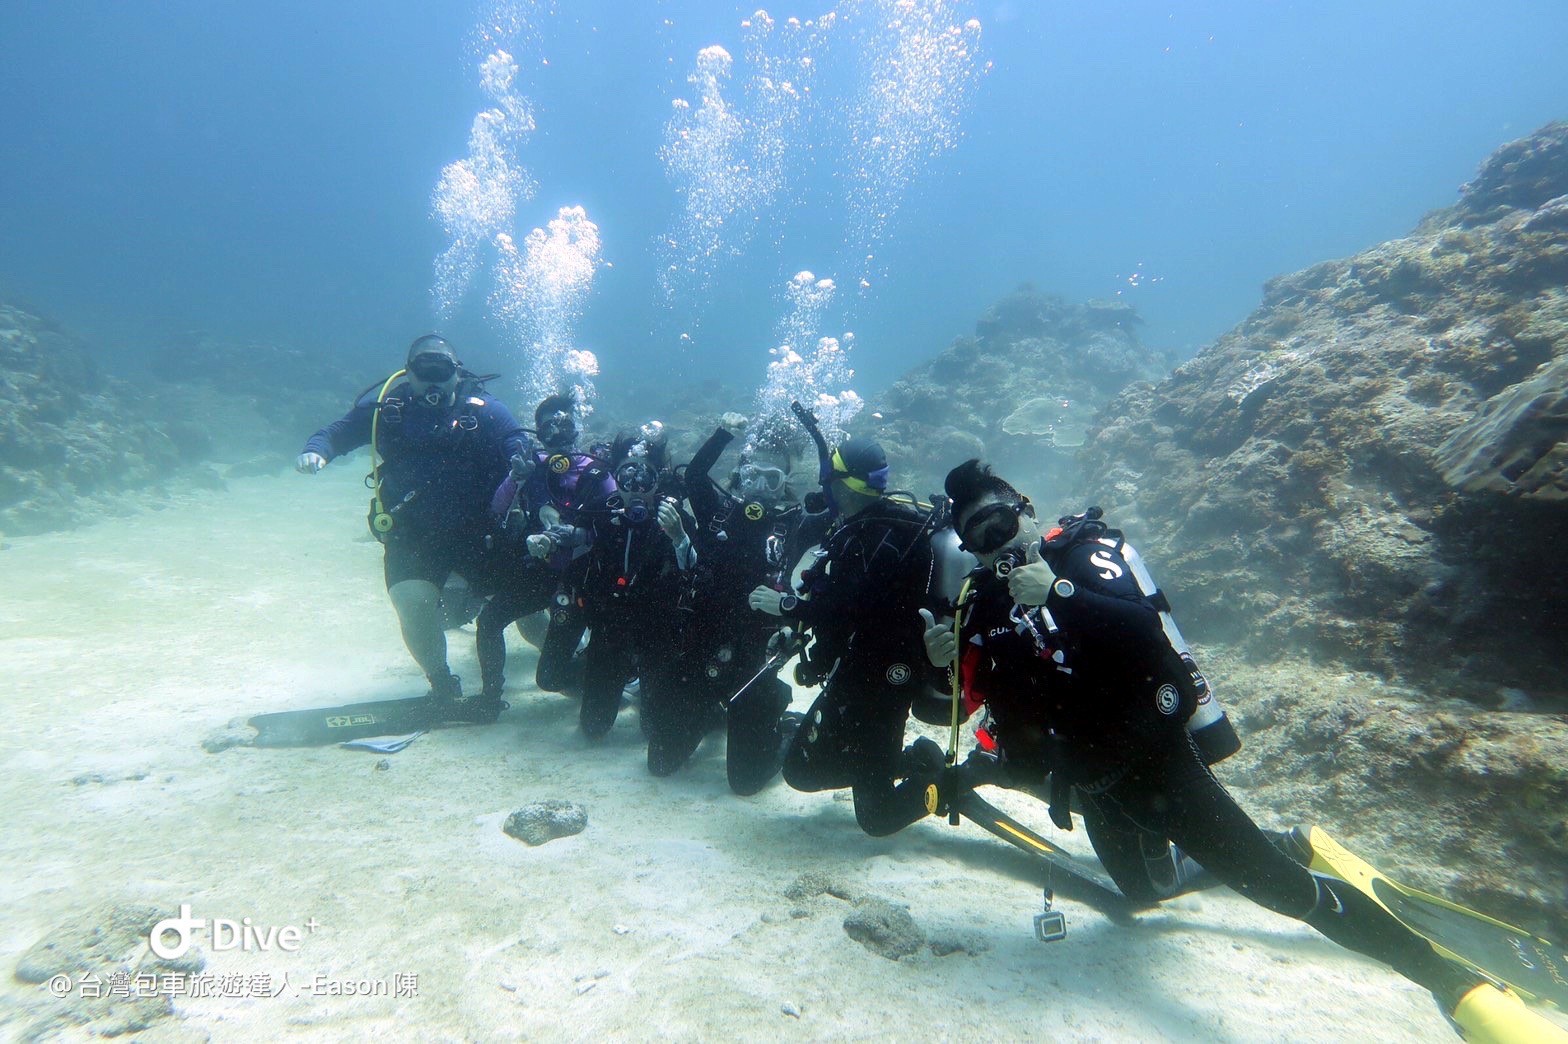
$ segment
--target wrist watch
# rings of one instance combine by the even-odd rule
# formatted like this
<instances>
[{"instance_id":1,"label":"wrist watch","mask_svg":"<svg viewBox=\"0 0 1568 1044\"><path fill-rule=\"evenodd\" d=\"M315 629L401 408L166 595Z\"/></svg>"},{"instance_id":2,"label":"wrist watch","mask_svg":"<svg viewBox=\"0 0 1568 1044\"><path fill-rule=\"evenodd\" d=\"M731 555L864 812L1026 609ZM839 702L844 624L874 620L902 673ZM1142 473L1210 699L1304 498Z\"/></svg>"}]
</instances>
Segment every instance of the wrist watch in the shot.
<instances>
[{"instance_id":1,"label":"wrist watch","mask_svg":"<svg viewBox=\"0 0 1568 1044\"><path fill-rule=\"evenodd\" d=\"M783 594L780 599L778 605L781 612L786 613L793 612L797 607L799 603L798 597L792 594Z\"/></svg>"}]
</instances>

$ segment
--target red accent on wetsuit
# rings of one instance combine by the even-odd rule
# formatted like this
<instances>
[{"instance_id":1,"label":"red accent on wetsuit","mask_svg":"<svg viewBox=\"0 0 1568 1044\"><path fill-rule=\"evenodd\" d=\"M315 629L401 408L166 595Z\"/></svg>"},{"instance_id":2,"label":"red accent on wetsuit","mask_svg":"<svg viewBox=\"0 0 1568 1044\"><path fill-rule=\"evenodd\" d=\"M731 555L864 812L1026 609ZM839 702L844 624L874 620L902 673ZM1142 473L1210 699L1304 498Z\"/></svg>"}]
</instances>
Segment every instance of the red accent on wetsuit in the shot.
<instances>
[{"instance_id":1,"label":"red accent on wetsuit","mask_svg":"<svg viewBox=\"0 0 1568 1044\"><path fill-rule=\"evenodd\" d=\"M982 647L974 645L967 645L961 649L959 666L961 690L965 714L972 714L985 704L986 697L977 682L985 653Z\"/></svg>"}]
</instances>

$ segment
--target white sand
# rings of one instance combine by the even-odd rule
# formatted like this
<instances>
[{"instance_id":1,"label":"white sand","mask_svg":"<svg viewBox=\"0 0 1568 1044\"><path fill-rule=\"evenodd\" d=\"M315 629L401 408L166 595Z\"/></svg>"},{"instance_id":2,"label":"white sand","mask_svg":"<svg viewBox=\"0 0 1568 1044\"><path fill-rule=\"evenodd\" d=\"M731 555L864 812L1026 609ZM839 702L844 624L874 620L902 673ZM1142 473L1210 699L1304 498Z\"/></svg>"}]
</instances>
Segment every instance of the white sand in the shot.
<instances>
[{"instance_id":1,"label":"white sand","mask_svg":"<svg viewBox=\"0 0 1568 1044\"><path fill-rule=\"evenodd\" d=\"M106 899L131 899L264 925L320 924L295 953L211 953L208 971L289 976L282 997L179 1000L185 1028L220 1039L772 1039L1369 1040L1456 1040L1426 994L1398 977L1222 890L1114 923L1057 885L1070 935L1054 945L1033 941L1030 917L1039 910L1043 867L978 830L927 820L889 840L862 836L847 802L773 786L750 800L728 794L719 736L707 742L687 769L664 781L647 776L634 712L626 711L606 744L589 747L575 732L576 703L530 689L534 655L511 633L510 709L496 726L431 732L375 772L378 755L336 749L201 751L199 740L234 715L422 693L381 587L379 547L365 539L359 469L351 462L311 479L280 474L70 533L17 539L0 556L0 669L4 669L6 720L0 739L2 1005L15 1006L36 991L10 979L17 958L55 925ZM846 903L827 897L794 904L781 893L803 871L814 868L907 907L931 937L964 939L980 952L887 961L844 934ZM586 832L533 849L500 833L505 814L530 800L570 798L589 809ZM417 974L417 997L311 997L294 988L313 979L382 979ZM1002 793L995 801L1076 851L1083 836L1054 834L1041 807ZM471 631L451 634L453 667L477 686ZM112 781L72 783L86 772Z\"/></svg>"}]
</instances>

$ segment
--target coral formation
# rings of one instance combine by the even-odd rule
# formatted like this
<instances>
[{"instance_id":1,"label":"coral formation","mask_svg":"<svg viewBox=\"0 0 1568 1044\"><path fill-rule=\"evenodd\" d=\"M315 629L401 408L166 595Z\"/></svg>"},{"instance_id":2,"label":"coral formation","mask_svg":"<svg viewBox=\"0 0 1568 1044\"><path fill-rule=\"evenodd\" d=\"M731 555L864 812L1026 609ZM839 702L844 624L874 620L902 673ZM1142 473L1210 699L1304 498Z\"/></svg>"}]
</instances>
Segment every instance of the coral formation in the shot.
<instances>
[{"instance_id":1,"label":"coral formation","mask_svg":"<svg viewBox=\"0 0 1568 1044\"><path fill-rule=\"evenodd\" d=\"M977 324L974 336L960 338L934 359L903 376L853 425L857 431L881 440L894 467L894 481L921 495L939 490L947 469L965 458L980 456L1041 492L1063 493L1078 471L1074 456L1096 411L1132 381L1157 379L1169 370L1171 361L1140 343L1135 329L1140 321L1130 306L1117 302L1073 303L1023 286L991 308Z\"/></svg>"},{"instance_id":2,"label":"coral formation","mask_svg":"<svg viewBox=\"0 0 1568 1044\"><path fill-rule=\"evenodd\" d=\"M1412 235L1269 282L1260 309L1163 381L1127 389L1108 409L1083 451L1086 489L1135 532L1180 585L1179 609L1197 633L1236 642L1262 656L1281 651L1316 655L1494 705L1502 687L1549 693L1560 687L1562 621L1568 613L1568 562L1543 552L1568 523L1568 394L1568 124L1557 123L1496 153L1452 208L1429 215Z\"/></svg>"}]
</instances>

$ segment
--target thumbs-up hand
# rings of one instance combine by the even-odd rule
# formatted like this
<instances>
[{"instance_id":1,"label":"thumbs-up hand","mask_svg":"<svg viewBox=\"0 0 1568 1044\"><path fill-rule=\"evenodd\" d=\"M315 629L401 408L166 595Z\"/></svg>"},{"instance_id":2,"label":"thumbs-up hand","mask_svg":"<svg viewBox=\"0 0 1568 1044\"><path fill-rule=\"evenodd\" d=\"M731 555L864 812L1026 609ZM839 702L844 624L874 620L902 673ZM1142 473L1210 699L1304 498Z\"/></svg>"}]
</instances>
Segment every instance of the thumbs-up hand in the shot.
<instances>
[{"instance_id":1,"label":"thumbs-up hand","mask_svg":"<svg viewBox=\"0 0 1568 1044\"><path fill-rule=\"evenodd\" d=\"M1015 568L1008 576L1009 593L1016 603L1031 606L1044 604L1049 594L1054 575L1048 564L1044 563L1038 543L1031 543L1026 550L1026 564Z\"/></svg>"},{"instance_id":2,"label":"thumbs-up hand","mask_svg":"<svg viewBox=\"0 0 1568 1044\"><path fill-rule=\"evenodd\" d=\"M937 668L945 668L955 660L957 653L957 638L951 623L938 623L930 610L921 607L919 611L924 625L923 639L928 660Z\"/></svg>"}]
</instances>

